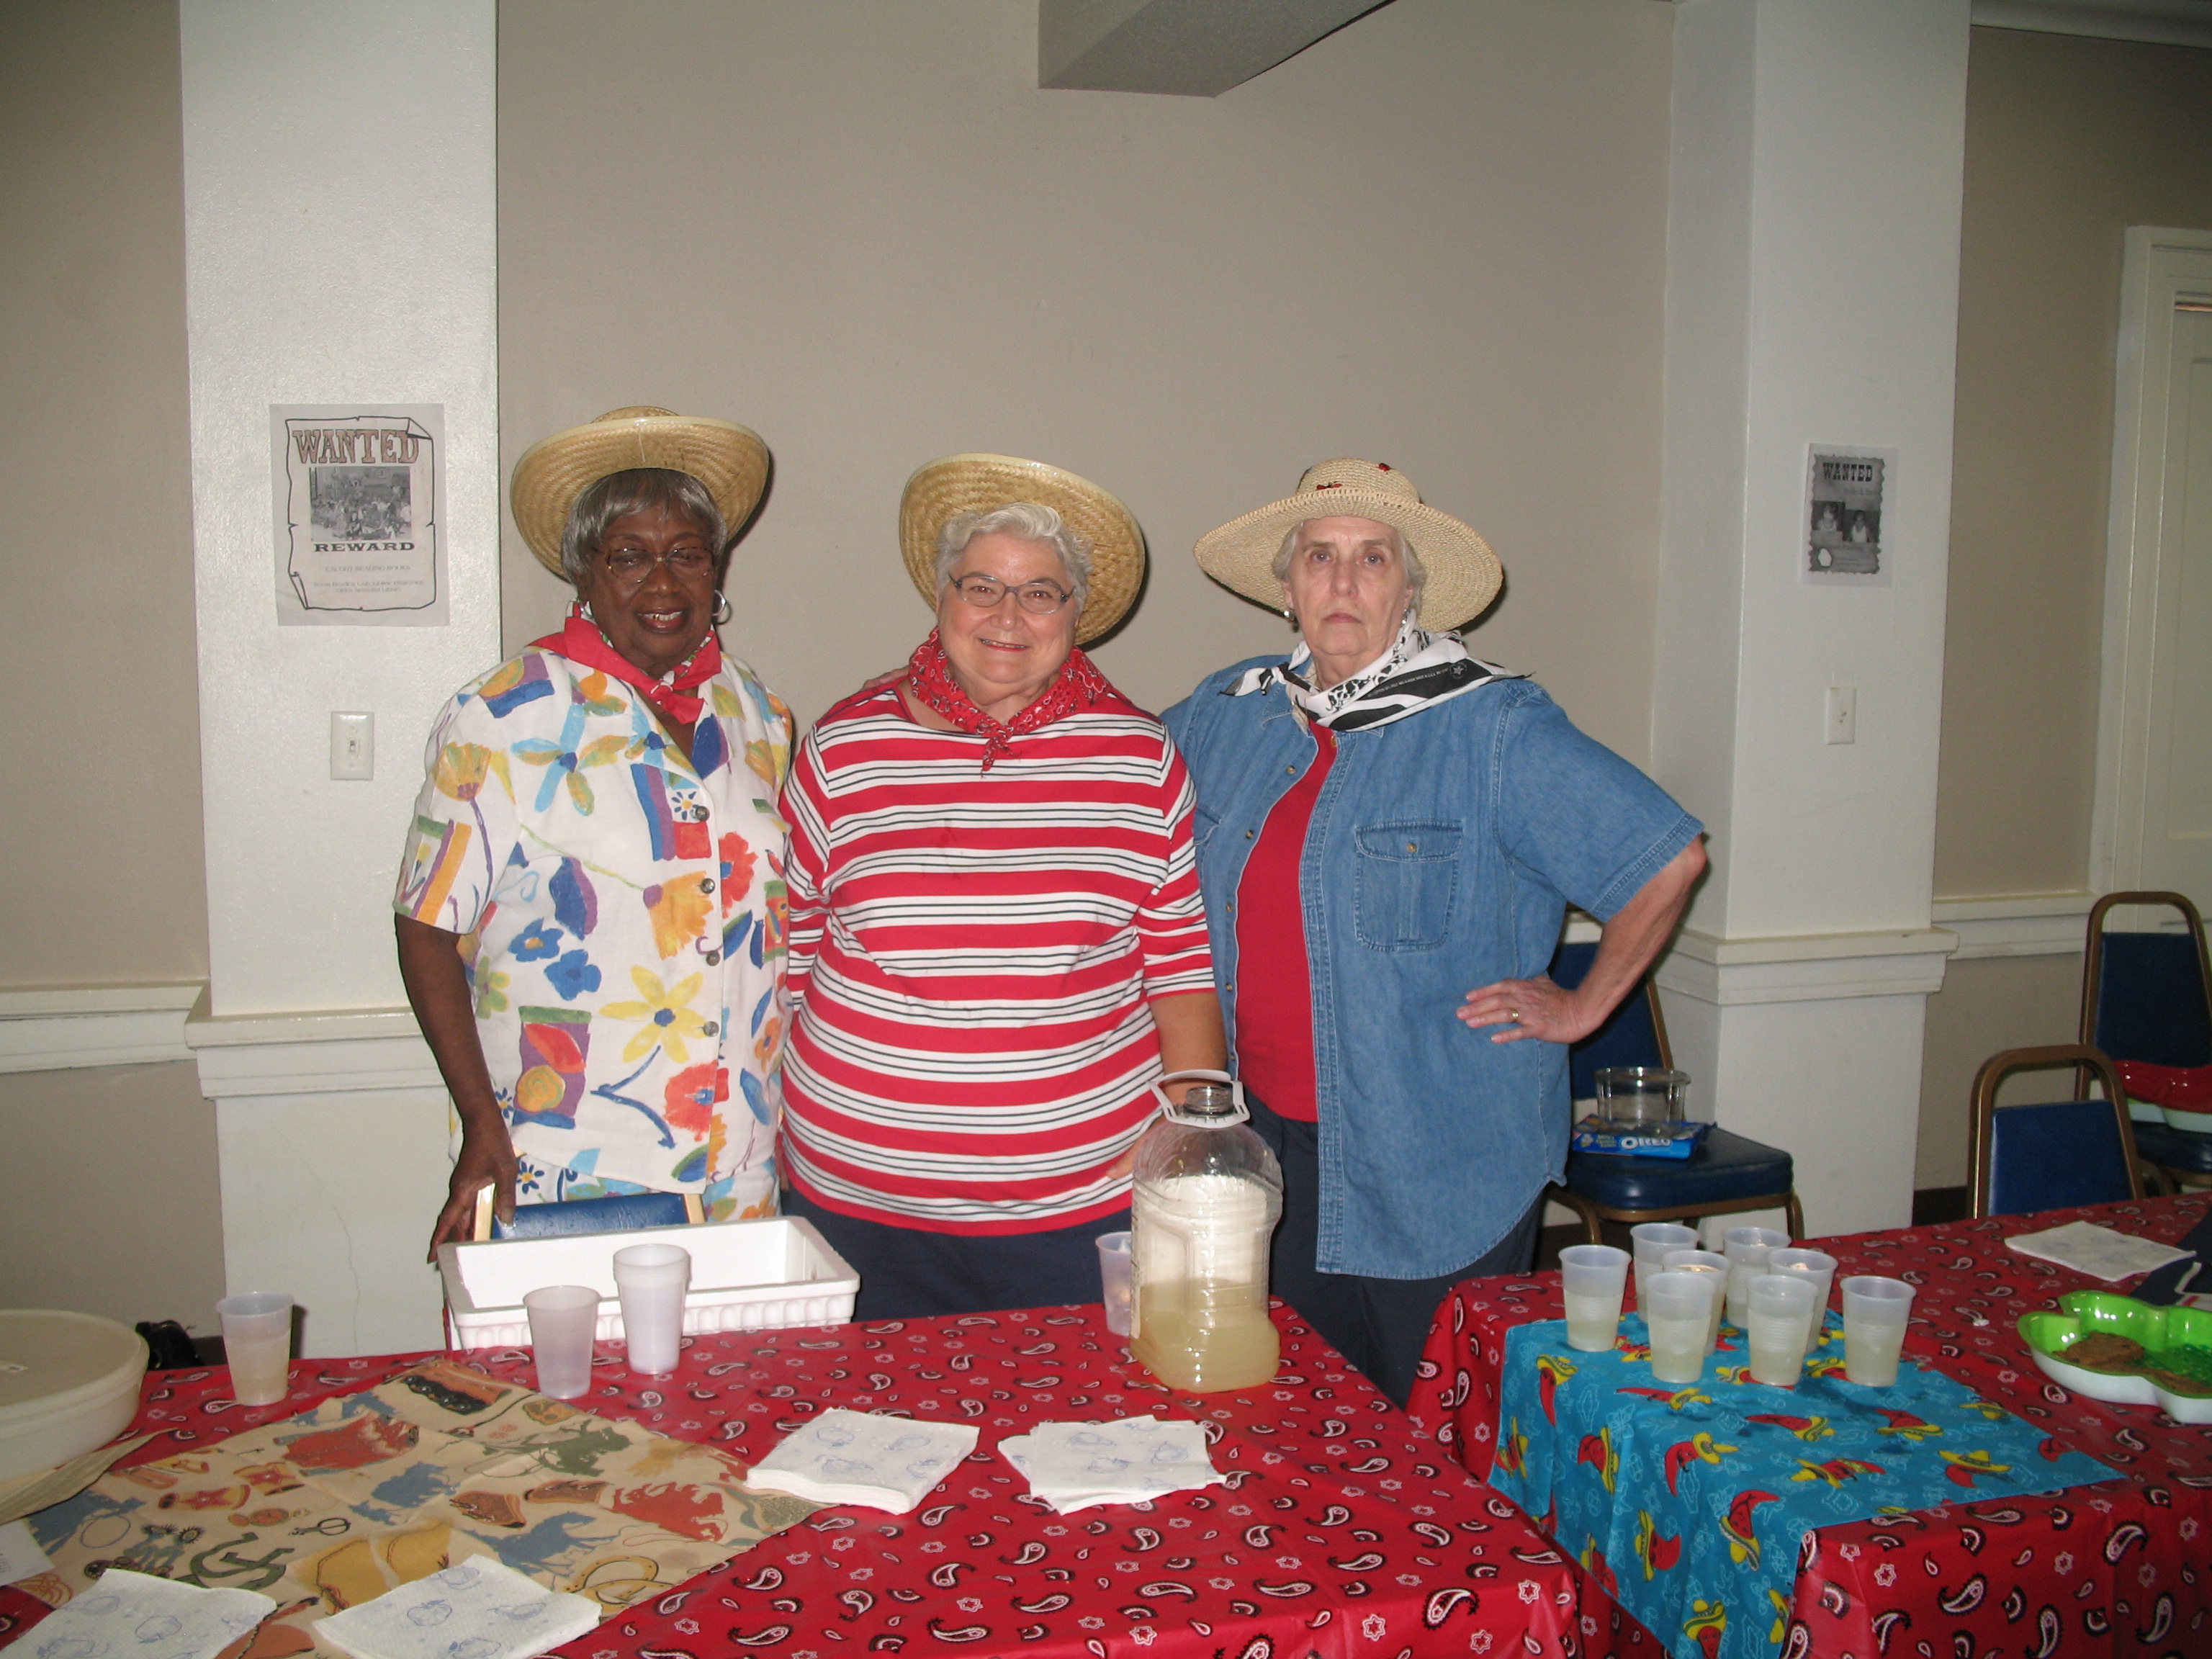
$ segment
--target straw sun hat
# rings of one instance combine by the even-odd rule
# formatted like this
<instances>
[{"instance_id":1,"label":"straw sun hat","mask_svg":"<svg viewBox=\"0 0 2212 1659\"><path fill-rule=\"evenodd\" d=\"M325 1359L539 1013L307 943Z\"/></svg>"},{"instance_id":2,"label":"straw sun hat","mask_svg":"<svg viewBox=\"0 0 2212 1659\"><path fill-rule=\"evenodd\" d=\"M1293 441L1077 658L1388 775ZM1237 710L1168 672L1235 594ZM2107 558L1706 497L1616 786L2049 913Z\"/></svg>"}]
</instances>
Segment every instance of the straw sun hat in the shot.
<instances>
[{"instance_id":1,"label":"straw sun hat","mask_svg":"<svg viewBox=\"0 0 2212 1659\"><path fill-rule=\"evenodd\" d=\"M1306 471L1292 496L1245 514L1204 536L1194 547L1196 561L1206 574L1242 596L1271 609L1281 609L1283 584L1273 574L1272 562L1292 526L1316 517L1357 516L1394 526L1411 542L1427 574L1418 615L1419 626L1433 631L1456 627L1476 617L1491 604L1503 582L1503 567L1485 539L1465 524L1424 504L1412 480L1382 463L1348 458L1325 461Z\"/></svg>"},{"instance_id":2,"label":"straw sun hat","mask_svg":"<svg viewBox=\"0 0 2212 1659\"><path fill-rule=\"evenodd\" d=\"M906 569L932 609L938 604L935 564L938 534L949 519L965 512L988 512L1021 501L1055 508L1068 528L1090 544L1093 550L1090 588L1077 633L1077 644L1087 644L1109 632L1127 613L1142 584L1146 564L1143 534L1128 509L1109 492L1077 475L1044 463L990 453L958 453L940 458L919 467L904 486L900 507L900 539Z\"/></svg>"},{"instance_id":3,"label":"straw sun hat","mask_svg":"<svg viewBox=\"0 0 2212 1659\"><path fill-rule=\"evenodd\" d=\"M556 433L533 446L517 461L509 496L515 524L535 556L557 574L562 574L561 545L571 507L583 489L611 473L635 468L662 468L690 474L706 486L723 516L726 534L732 537L743 527L760 500L769 472L769 452L758 435L745 427L711 417L680 416L656 406L629 406L609 411L590 422Z\"/></svg>"}]
</instances>

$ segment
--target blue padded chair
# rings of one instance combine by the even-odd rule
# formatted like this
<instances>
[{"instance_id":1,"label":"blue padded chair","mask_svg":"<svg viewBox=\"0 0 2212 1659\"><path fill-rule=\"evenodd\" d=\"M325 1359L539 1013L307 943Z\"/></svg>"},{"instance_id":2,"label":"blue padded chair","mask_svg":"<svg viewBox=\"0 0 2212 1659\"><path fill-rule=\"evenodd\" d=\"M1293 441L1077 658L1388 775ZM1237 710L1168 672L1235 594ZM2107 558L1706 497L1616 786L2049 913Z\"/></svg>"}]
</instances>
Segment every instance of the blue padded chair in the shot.
<instances>
[{"instance_id":1,"label":"blue padded chair","mask_svg":"<svg viewBox=\"0 0 2212 1659\"><path fill-rule=\"evenodd\" d=\"M512 1224L496 1220L492 1188L486 1187L479 1191L472 1236L476 1240L588 1235L699 1223L705 1216L700 1195L688 1193L648 1193L517 1206Z\"/></svg>"},{"instance_id":2,"label":"blue padded chair","mask_svg":"<svg viewBox=\"0 0 2212 1659\"><path fill-rule=\"evenodd\" d=\"M1601 1243L1603 1221L1630 1224L1772 1208L1785 1209L1791 1237L1803 1237L1802 1219L1790 1153L1715 1127L1689 1158L1678 1160L1596 1153L1569 1153L1564 1186L1552 1188L1551 1195L1577 1212L1589 1243ZM1596 1071L1615 1066L1671 1066L1671 1055L1656 990L1649 975L1595 1033L1570 1048L1571 1094L1577 1102L1595 1097ZM1595 944L1562 944L1549 969L1553 981L1568 989L1581 984L1595 957Z\"/></svg>"},{"instance_id":3,"label":"blue padded chair","mask_svg":"<svg viewBox=\"0 0 2212 1659\"><path fill-rule=\"evenodd\" d=\"M2097 902L2088 917L2079 1039L2114 1060L2182 1067L2212 1064L2212 964L2208 964L2204 927L2197 907L2184 895L2168 891L2131 891L2107 895ZM2134 1124L2136 1152L2167 1186L2212 1184L2212 1135L2177 1128L2161 1121ZM2118 906L2160 906L2179 910L2185 924L2185 933L2107 932L2106 912ZM2076 1092L2086 1093L2087 1074L2077 1072Z\"/></svg>"},{"instance_id":4,"label":"blue padded chair","mask_svg":"<svg viewBox=\"0 0 2212 1659\"><path fill-rule=\"evenodd\" d=\"M2118 1075L2109 1058L2091 1045L2070 1044L2003 1051L1983 1063L1973 1085L1970 1187L1972 1217L2013 1214L2139 1198L2144 1195L2136 1147ZM2067 1065L2100 1079L2107 1097L1999 1108L1995 1100L2004 1079L2014 1071Z\"/></svg>"}]
</instances>

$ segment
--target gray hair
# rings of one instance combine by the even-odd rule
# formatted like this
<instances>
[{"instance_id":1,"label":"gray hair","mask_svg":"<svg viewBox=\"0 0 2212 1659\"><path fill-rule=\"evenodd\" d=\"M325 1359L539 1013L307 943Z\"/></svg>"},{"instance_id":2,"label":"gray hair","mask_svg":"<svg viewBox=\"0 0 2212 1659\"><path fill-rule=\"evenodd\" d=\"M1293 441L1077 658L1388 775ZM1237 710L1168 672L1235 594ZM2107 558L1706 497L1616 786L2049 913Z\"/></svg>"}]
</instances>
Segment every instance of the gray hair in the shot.
<instances>
[{"instance_id":1,"label":"gray hair","mask_svg":"<svg viewBox=\"0 0 2212 1659\"><path fill-rule=\"evenodd\" d=\"M1426 580L1425 568L1413 546L1403 531L1393 526L1410 589L1410 609L1417 610ZM1270 570L1279 582L1286 582L1292 554L1308 520L1303 520L1291 527L1273 559Z\"/></svg>"},{"instance_id":2,"label":"gray hair","mask_svg":"<svg viewBox=\"0 0 2212 1659\"><path fill-rule=\"evenodd\" d=\"M1066 526L1058 510L1040 503L1018 501L986 512L957 513L945 521L939 532L935 561L936 582L939 592L950 580L954 565L970 543L981 536L1003 533L1052 545L1061 562L1079 612L1087 597L1091 574L1092 550L1089 542Z\"/></svg>"},{"instance_id":3,"label":"gray hair","mask_svg":"<svg viewBox=\"0 0 2212 1659\"><path fill-rule=\"evenodd\" d=\"M622 470L596 479L580 491L570 509L561 544L562 573L580 590L589 575L591 561L610 525L630 514L663 509L672 516L692 520L708 540L715 557L715 586L720 587L729 559L728 532L718 505L706 485L692 475L670 469L648 467Z\"/></svg>"}]
</instances>

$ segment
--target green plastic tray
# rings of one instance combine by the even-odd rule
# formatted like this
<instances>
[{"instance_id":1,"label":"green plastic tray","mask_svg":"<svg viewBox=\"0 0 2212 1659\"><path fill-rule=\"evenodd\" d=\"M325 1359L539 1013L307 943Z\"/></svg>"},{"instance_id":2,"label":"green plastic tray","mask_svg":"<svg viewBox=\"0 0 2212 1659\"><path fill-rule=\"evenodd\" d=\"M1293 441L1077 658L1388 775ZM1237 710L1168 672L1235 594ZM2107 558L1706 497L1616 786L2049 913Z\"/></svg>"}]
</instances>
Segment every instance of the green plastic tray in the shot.
<instances>
[{"instance_id":1,"label":"green plastic tray","mask_svg":"<svg viewBox=\"0 0 2212 1659\"><path fill-rule=\"evenodd\" d=\"M2021 1316L2017 1328L2039 1370L2069 1391L2109 1402L2160 1406L2174 1420L2193 1424L2212 1422L2212 1395L2175 1394L2141 1375L2112 1375L2066 1363L2064 1351L2085 1334L2106 1333L2124 1336L2139 1343L2154 1361L2161 1350L2181 1346L2212 1348L2212 1311L2179 1306L2158 1307L2113 1292L2080 1290L2060 1297L2061 1312L2037 1311Z\"/></svg>"}]
</instances>

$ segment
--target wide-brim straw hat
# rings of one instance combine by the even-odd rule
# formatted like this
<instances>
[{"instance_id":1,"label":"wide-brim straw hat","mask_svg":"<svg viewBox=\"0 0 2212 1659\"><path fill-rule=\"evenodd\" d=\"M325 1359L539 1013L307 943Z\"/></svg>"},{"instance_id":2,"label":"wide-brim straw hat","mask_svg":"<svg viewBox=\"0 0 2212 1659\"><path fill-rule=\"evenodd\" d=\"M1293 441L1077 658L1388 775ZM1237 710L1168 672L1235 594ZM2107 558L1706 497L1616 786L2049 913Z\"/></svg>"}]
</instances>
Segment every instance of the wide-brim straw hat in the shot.
<instances>
[{"instance_id":1,"label":"wide-brim straw hat","mask_svg":"<svg viewBox=\"0 0 2212 1659\"><path fill-rule=\"evenodd\" d=\"M1055 508L1066 526L1092 549L1091 580L1076 637L1079 646L1101 637L1123 619L1143 585L1146 556L1143 533L1128 508L1111 493L1087 479L1046 463L990 453L969 453L945 456L924 465L908 477L900 507L900 539L905 565L918 590L933 611L939 599L935 566L938 535L947 520L962 513L993 511L1016 502L1031 502Z\"/></svg>"},{"instance_id":2,"label":"wide-brim straw hat","mask_svg":"<svg viewBox=\"0 0 2212 1659\"><path fill-rule=\"evenodd\" d=\"M531 447L515 465L509 497L516 526L533 554L554 573L564 574L560 551L571 507L582 489L609 474L635 468L661 468L690 474L706 486L722 514L726 536L734 537L750 519L765 488L769 465L769 450L757 434L744 426L712 417L684 416L654 406L628 406L606 412L590 422L556 433Z\"/></svg>"},{"instance_id":3,"label":"wide-brim straw hat","mask_svg":"<svg viewBox=\"0 0 2212 1659\"><path fill-rule=\"evenodd\" d=\"M1424 504L1412 480L1382 463L1347 458L1322 462L1304 472L1293 495L1241 516L1201 538L1194 551L1205 573L1242 596L1273 610L1282 608L1283 585L1272 567L1285 536L1298 523L1322 517L1355 515L1396 526L1413 546L1426 574L1417 618L1420 626L1435 632L1459 626L1478 617L1495 598L1504 580L1502 565L1484 538L1461 521Z\"/></svg>"}]
</instances>

